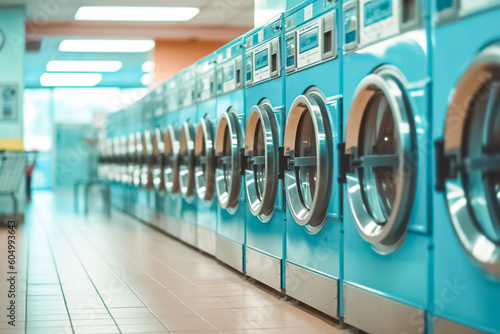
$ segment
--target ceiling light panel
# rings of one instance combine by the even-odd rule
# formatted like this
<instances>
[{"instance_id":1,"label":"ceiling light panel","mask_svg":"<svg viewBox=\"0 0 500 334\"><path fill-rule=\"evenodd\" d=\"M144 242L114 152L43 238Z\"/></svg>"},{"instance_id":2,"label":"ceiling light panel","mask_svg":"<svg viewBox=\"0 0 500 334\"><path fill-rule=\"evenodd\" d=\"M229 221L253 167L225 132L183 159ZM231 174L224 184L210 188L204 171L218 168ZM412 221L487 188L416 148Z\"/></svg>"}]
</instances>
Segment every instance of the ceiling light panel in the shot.
<instances>
[{"instance_id":1,"label":"ceiling light panel","mask_svg":"<svg viewBox=\"0 0 500 334\"><path fill-rule=\"evenodd\" d=\"M40 78L40 82L41 86L48 87L92 87L98 85L102 80L102 75L99 73L44 73Z\"/></svg>"},{"instance_id":2,"label":"ceiling light panel","mask_svg":"<svg viewBox=\"0 0 500 334\"><path fill-rule=\"evenodd\" d=\"M59 51L64 52L103 52L126 53L150 52L155 46L154 40L105 40L101 39L97 40L77 39L68 39L61 42L59 46Z\"/></svg>"},{"instance_id":3,"label":"ceiling light panel","mask_svg":"<svg viewBox=\"0 0 500 334\"><path fill-rule=\"evenodd\" d=\"M121 61L49 61L46 66L46 71L51 72L116 72L120 70L123 65Z\"/></svg>"},{"instance_id":4,"label":"ceiling light panel","mask_svg":"<svg viewBox=\"0 0 500 334\"><path fill-rule=\"evenodd\" d=\"M200 12L199 8L191 7L137 7L113 6L109 7L105 6L84 6L79 8L75 16L75 20L98 21L152 21L156 22L169 21L188 21L192 19Z\"/></svg>"}]
</instances>

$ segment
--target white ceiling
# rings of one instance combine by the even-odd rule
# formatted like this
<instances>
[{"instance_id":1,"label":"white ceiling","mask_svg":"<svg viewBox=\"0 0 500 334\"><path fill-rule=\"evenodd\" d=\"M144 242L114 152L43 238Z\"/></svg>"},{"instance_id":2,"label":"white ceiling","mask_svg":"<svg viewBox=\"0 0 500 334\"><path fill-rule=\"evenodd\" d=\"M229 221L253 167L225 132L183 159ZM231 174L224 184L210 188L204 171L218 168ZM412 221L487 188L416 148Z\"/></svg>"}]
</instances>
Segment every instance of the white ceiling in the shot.
<instances>
[{"instance_id":1,"label":"white ceiling","mask_svg":"<svg viewBox=\"0 0 500 334\"><path fill-rule=\"evenodd\" d=\"M0 5L26 5L27 31L27 36L39 36L110 37L178 39L230 40L244 33L254 26L254 1L248 0L143 0L41 0L0 0ZM186 22L167 22L163 23L153 22L102 22L74 21L74 15L80 6L183 6L200 8L200 12L193 20Z\"/></svg>"}]
</instances>

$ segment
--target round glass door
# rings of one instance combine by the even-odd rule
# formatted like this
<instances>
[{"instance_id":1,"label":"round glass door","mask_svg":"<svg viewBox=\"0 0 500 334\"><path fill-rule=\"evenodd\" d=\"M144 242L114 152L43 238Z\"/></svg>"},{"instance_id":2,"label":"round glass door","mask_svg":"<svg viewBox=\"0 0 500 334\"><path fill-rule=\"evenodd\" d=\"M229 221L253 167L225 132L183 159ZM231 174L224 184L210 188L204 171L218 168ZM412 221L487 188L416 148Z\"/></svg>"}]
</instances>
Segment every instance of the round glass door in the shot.
<instances>
[{"instance_id":1,"label":"round glass door","mask_svg":"<svg viewBox=\"0 0 500 334\"><path fill-rule=\"evenodd\" d=\"M108 181L113 181L114 179L114 163L115 159L113 147L113 140L109 138L106 141L106 148L107 154L108 160L107 158L108 164L107 175Z\"/></svg>"},{"instance_id":2,"label":"round glass door","mask_svg":"<svg viewBox=\"0 0 500 334\"><path fill-rule=\"evenodd\" d=\"M128 159L128 141L127 136L123 135L120 139L120 146L121 144L120 153L121 151L120 166L121 181L124 185L129 183L129 178L127 173L127 169L128 167L126 163Z\"/></svg>"},{"instance_id":3,"label":"round glass door","mask_svg":"<svg viewBox=\"0 0 500 334\"><path fill-rule=\"evenodd\" d=\"M135 137L136 152L136 156L137 164L135 165L133 179L133 184L137 187L141 185L141 166L144 162L144 148L143 137L142 133L138 132L136 132Z\"/></svg>"},{"instance_id":4,"label":"round glass door","mask_svg":"<svg viewBox=\"0 0 500 334\"><path fill-rule=\"evenodd\" d=\"M164 179L165 183L165 188L167 192L172 193L179 193L179 152L180 148L179 141L179 133L178 129L170 125L164 139L165 151Z\"/></svg>"},{"instance_id":5,"label":"round glass door","mask_svg":"<svg viewBox=\"0 0 500 334\"><path fill-rule=\"evenodd\" d=\"M284 156L289 161L285 172L284 179L287 200L290 211L296 223L304 226L312 233L318 232L326 218L326 214L332 189L332 180L333 160L331 127L328 116L328 111L324 102L323 94L317 88L312 88L294 100L287 119L284 142Z\"/></svg>"},{"instance_id":6,"label":"round glass door","mask_svg":"<svg viewBox=\"0 0 500 334\"><path fill-rule=\"evenodd\" d=\"M221 116L216 134L215 153L218 159L218 164L215 177L216 181L216 186L219 203L222 208L233 212L237 207L238 203L238 197L241 183L240 168L240 148L242 147L241 132L236 113L232 108Z\"/></svg>"},{"instance_id":7,"label":"round glass door","mask_svg":"<svg viewBox=\"0 0 500 334\"><path fill-rule=\"evenodd\" d=\"M136 150L136 144L135 139L136 141L135 135L131 133L128 137L128 164L127 168L128 182L129 184L133 184L134 176L134 172L137 161Z\"/></svg>"},{"instance_id":8,"label":"round glass door","mask_svg":"<svg viewBox=\"0 0 500 334\"><path fill-rule=\"evenodd\" d=\"M163 157L165 153L164 135L160 128L155 128L155 139L154 152L155 158L153 172L153 184L156 191L161 191L165 190L164 175L164 161Z\"/></svg>"},{"instance_id":9,"label":"round glass door","mask_svg":"<svg viewBox=\"0 0 500 334\"><path fill-rule=\"evenodd\" d=\"M121 144L120 139L121 138L117 137L113 139L114 164L113 171L113 180L118 183L122 182L121 181L121 154L122 156L121 149Z\"/></svg>"},{"instance_id":10,"label":"round glass door","mask_svg":"<svg viewBox=\"0 0 500 334\"><path fill-rule=\"evenodd\" d=\"M181 133L180 142L180 159L179 182L180 189L181 195L185 198L189 198L194 195L195 187L195 167L194 142L195 138L194 127L189 121L184 123Z\"/></svg>"},{"instance_id":11,"label":"round glass door","mask_svg":"<svg viewBox=\"0 0 500 334\"><path fill-rule=\"evenodd\" d=\"M151 159L153 152L153 148L152 141L153 139L149 130L145 130L143 138L144 144L143 150L144 154L144 161L141 170L141 186L145 188L150 188L152 182L151 181L150 173L151 167Z\"/></svg>"},{"instance_id":12,"label":"round glass door","mask_svg":"<svg viewBox=\"0 0 500 334\"><path fill-rule=\"evenodd\" d=\"M245 171L245 186L250 210L253 215L259 217L263 222L267 221L273 216L278 186L278 176L279 172L278 159L278 146L279 146L276 121L273 109L268 100L264 101L251 109L250 114L247 120L245 136L245 155L248 159L248 165Z\"/></svg>"},{"instance_id":13,"label":"round glass door","mask_svg":"<svg viewBox=\"0 0 500 334\"><path fill-rule=\"evenodd\" d=\"M213 199L215 190L215 168L213 130L213 126L210 118L207 114L204 118L202 118L196 132L195 141L195 177L196 191L199 199L206 201L210 201Z\"/></svg>"},{"instance_id":14,"label":"round glass door","mask_svg":"<svg viewBox=\"0 0 500 334\"><path fill-rule=\"evenodd\" d=\"M500 277L500 43L487 48L479 54L457 82L452 100L447 110L444 129L444 152L456 167L456 177L445 180L446 203L452 226L461 245L467 254L486 270L495 276Z\"/></svg>"},{"instance_id":15,"label":"round glass door","mask_svg":"<svg viewBox=\"0 0 500 334\"><path fill-rule=\"evenodd\" d=\"M362 80L358 87L350 110L346 128L346 153L353 156L354 167L352 173L347 173L347 195L357 228L361 236L380 253L387 254L398 248L404 241L415 196L417 176L414 152L417 152L416 133L411 108L404 90L406 80L395 67L383 67Z\"/></svg>"}]
</instances>

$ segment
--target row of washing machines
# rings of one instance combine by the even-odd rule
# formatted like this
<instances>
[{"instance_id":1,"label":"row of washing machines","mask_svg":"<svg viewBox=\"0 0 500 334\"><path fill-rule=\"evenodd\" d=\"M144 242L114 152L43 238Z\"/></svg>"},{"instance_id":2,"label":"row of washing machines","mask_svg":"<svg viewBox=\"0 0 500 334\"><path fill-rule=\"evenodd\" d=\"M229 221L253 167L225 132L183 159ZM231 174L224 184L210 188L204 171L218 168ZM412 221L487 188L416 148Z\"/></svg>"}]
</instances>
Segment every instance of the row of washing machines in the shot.
<instances>
[{"instance_id":1,"label":"row of washing machines","mask_svg":"<svg viewBox=\"0 0 500 334\"><path fill-rule=\"evenodd\" d=\"M111 180L114 204L255 279L326 314L370 333L500 333L500 12L498 0L312 0L289 10L277 19L237 39L168 80L130 108L109 117L106 140L102 141L100 173Z\"/></svg>"}]
</instances>

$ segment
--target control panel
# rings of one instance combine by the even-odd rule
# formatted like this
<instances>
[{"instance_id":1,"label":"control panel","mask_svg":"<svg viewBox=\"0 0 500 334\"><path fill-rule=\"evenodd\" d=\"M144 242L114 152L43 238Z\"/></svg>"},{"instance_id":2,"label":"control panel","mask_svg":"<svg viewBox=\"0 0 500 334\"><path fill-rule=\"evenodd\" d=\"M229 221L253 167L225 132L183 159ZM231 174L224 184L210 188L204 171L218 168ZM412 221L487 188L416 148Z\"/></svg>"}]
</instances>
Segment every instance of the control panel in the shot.
<instances>
[{"instance_id":1,"label":"control panel","mask_svg":"<svg viewBox=\"0 0 500 334\"><path fill-rule=\"evenodd\" d=\"M291 73L295 71L300 70L337 57L337 43L336 36L337 32L336 15L336 9L318 18L303 24L295 30L287 33L285 38L286 52L286 69L287 73ZM304 12L304 17L313 15ZM288 24L293 24L293 21L289 21ZM308 7L303 10L307 11Z\"/></svg>"},{"instance_id":2,"label":"control panel","mask_svg":"<svg viewBox=\"0 0 500 334\"><path fill-rule=\"evenodd\" d=\"M276 37L271 41L262 44L254 48L246 54L246 82L247 86L255 85L273 78L279 77L281 73L280 68L280 38Z\"/></svg>"},{"instance_id":3,"label":"control panel","mask_svg":"<svg viewBox=\"0 0 500 334\"><path fill-rule=\"evenodd\" d=\"M344 11L344 51L347 53L354 52L356 49L370 45L385 39L414 29L421 26L421 15L420 0L353 0L345 3L343 7Z\"/></svg>"},{"instance_id":4,"label":"control panel","mask_svg":"<svg viewBox=\"0 0 500 334\"><path fill-rule=\"evenodd\" d=\"M215 61L208 60L198 65L197 70L197 88L196 86L197 94L197 98L199 102L206 101L215 97Z\"/></svg>"}]
</instances>

